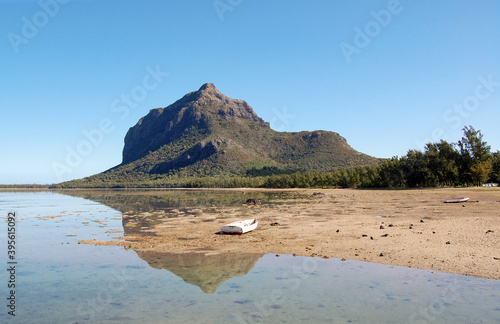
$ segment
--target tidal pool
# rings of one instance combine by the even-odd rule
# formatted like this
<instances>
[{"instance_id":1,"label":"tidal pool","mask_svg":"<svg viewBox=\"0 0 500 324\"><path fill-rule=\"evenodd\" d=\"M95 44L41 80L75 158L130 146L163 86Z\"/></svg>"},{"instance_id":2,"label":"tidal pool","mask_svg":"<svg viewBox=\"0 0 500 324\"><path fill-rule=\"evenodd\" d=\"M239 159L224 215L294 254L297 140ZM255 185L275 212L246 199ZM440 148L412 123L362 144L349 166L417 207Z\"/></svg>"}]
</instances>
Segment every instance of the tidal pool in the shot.
<instances>
[{"instance_id":1,"label":"tidal pool","mask_svg":"<svg viewBox=\"0 0 500 324\"><path fill-rule=\"evenodd\" d=\"M9 212L15 212L17 222L15 288L9 289L10 272L4 270L0 274L0 296L4 302L0 307L0 323L287 323L498 323L500 319L500 281L362 262L268 254L187 254L140 252L113 246L98 246L78 244L78 240L89 239L113 240L123 235L122 212L220 205L229 205L241 202L241 195L226 192L166 191L158 192L130 191L72 191L71 195L52 192L0 192L0 246L2 267L8 270L7 217ZM268 203L279 203L284 199L298 198L261 192ZM13 289L15 298L15 316L9 315L8 300Z\"/></svg>"}]
</instances>

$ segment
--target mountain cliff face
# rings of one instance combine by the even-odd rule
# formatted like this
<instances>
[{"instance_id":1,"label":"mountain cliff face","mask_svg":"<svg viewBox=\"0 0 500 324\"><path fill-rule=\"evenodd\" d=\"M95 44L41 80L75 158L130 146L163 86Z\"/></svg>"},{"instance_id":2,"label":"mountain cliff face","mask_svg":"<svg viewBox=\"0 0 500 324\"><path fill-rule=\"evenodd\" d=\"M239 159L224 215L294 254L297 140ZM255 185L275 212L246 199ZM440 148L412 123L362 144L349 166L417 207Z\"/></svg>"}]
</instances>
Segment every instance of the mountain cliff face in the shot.
<instances>
[{"instance_id":1,"label":"mountain cliff face","mask_svg":"<svg viewBox=\"0 0 500 324\"><path fill-rule=\"evenodd\" d=\"M220 93L213 84L206 83L198 91L190 93L166 108L159 108L151 110L146 116L140 119L136 125L129 130L125 138L125 146L123 152L123 163L129 163L145 156L150 152L154 151L183 137L189 137L196 133L200 137L207 137L215 128L214 122L220 121L239 123L243 121L254 122L257 126L269 128L269 124L264 122L245 101L232 99ZM213 143L207 147L203 145L197 148L208 152L214 149L218 144Z\"/></svg>"},{"instance_id":2,"label":"mountain cliff face","mask_svg":"<svg viewBox=\"0 0 500 324\"><path fill-rule=\"evenodd\" d=\"M122 164L115 171L121 168L125 173L136 172L151 174L172 174L180 172L184 175L246 174L250 170L269 168L293 170L327 171L337 167L365 165L376 163L377 159L358 152L351 148L345 139L336 133L325 131L303 132L277 132L271 129L268 123L262 120L245 101L230 98L220 93L213 84L206 83L197 91L189 93L168 107L153 109L126 133Z\"/></svg>"}]
</instances>

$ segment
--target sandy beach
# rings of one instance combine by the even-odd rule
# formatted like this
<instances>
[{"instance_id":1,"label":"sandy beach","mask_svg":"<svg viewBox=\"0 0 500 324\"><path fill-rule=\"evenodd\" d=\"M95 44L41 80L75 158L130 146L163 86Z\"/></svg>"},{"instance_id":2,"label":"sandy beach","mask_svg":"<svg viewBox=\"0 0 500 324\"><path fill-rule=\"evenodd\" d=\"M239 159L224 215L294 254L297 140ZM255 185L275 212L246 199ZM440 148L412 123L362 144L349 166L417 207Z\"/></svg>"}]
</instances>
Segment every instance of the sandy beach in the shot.
<instances>
[{"instance_id":1,"label":"sandy beach","mask_svg":"<svg viewBox=\"0 0 500 324\"><path fill-rule=\"evenodd\" d=\"M488 278L500 279L500 188L461 188L455 189L388 190L325 189L289 190L292 198L263 202L259 205L219 206L181 210L136 213L123 212L124 236L112 242L89 240L80 241L87 244L119 245L142 252L204 253L211 254L230 252L288 254L326 258L338 258L365 261ZM252 232L241 235L222 235L219 231L224 224L248 218L258 218L259 227ZM264 190L244 189L234 190L242 193L242 202L252 197L251 193ZM446 204L443 200L458 197L470 197L469 202Z\"/></svg>"}]
</instances>

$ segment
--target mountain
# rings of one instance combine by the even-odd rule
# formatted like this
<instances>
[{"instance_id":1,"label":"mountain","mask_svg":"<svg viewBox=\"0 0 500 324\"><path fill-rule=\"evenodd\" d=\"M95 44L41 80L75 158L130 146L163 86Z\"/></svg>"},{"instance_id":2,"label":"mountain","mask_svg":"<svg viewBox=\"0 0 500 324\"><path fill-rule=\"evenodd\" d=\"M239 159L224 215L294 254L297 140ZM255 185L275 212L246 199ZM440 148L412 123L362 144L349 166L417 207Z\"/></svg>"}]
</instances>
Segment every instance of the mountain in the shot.
<instances>
[{"instance_id":1,"label":"mountain","mask_svg":"<svg viewBox=\"0 0 500 324\"><path fill-rule=\"evenodd\" d=\"M145 117L141 118L137 124L129 130L125 138L125 146L123 152L123 163L128 163L144 157L150 152L155 151L165 145L173 144L184 137L188 138L201 136L206 139L215 133L222 131L221 126L229 126L233 123L238 124L244 128L243 124L251 123L253 127L257 127L269 129L269 125L256 115L252 108L243 100L232 99L220 93L213 84L206 83L198 91L190 93L166 108L159 108L151 110ZM221 145L213 135L208 142L204 142L201 147L195 147L193 152L204 151L208 154ZM223 134L227 136L232 134Z\"/></svg>"},{"instance_id":2,"label":"mountain","mask_svg":"<svg viewBox=\"0 0 500 324\"><path fill-rule=\"evenodd\" d=\"M327 171L340 167L348 167L375 164L379 159L358 152L348 145L347 141L337 133L327 131L299 132L278 132L271 129L269 124L260 118L247 102L230 98L219 92L213 84L207 82L199 90L187 94L166 108L153 109L130 128L125 137L122 163L103 173L86 179L104 182L111 177L115 180L136 179L144 176L155 178L172 175L181 177L225 175L257 175L273 173L289 173L297 171Z\"/></svg>"}]
</instances>

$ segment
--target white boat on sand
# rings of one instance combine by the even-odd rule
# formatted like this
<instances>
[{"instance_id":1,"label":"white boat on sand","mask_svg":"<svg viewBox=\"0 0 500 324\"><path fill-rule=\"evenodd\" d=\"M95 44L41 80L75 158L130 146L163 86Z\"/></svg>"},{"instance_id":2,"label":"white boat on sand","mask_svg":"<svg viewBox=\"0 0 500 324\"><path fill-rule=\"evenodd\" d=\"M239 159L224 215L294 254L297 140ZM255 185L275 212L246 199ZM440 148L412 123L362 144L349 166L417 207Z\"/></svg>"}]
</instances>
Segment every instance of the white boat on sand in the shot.
<instances>
[{"instance_id":1,"label":"white boat on sand","mask_svg":"<svg viewBox=\"0 0 500 324\"><path fill-rule=\"evenodd\" d=\"M222 233L227 234L242 234L253 230L257 227L258 223L258 219L249 219L247 220L239 221L231 223L226 225L221 228Z\"/></svg>"},{"instance_id":2,"label":"white boat on sand","mask_svg":"<svg viewBox=\"0 0 500 324\"><path fill-rule=\"evenodd\" d=\"M460 197L462 198L457 198L445 200L442 202L447 203L459 203L468 201L470 199L467 197Z\"/></svg>"}]
</instances>

